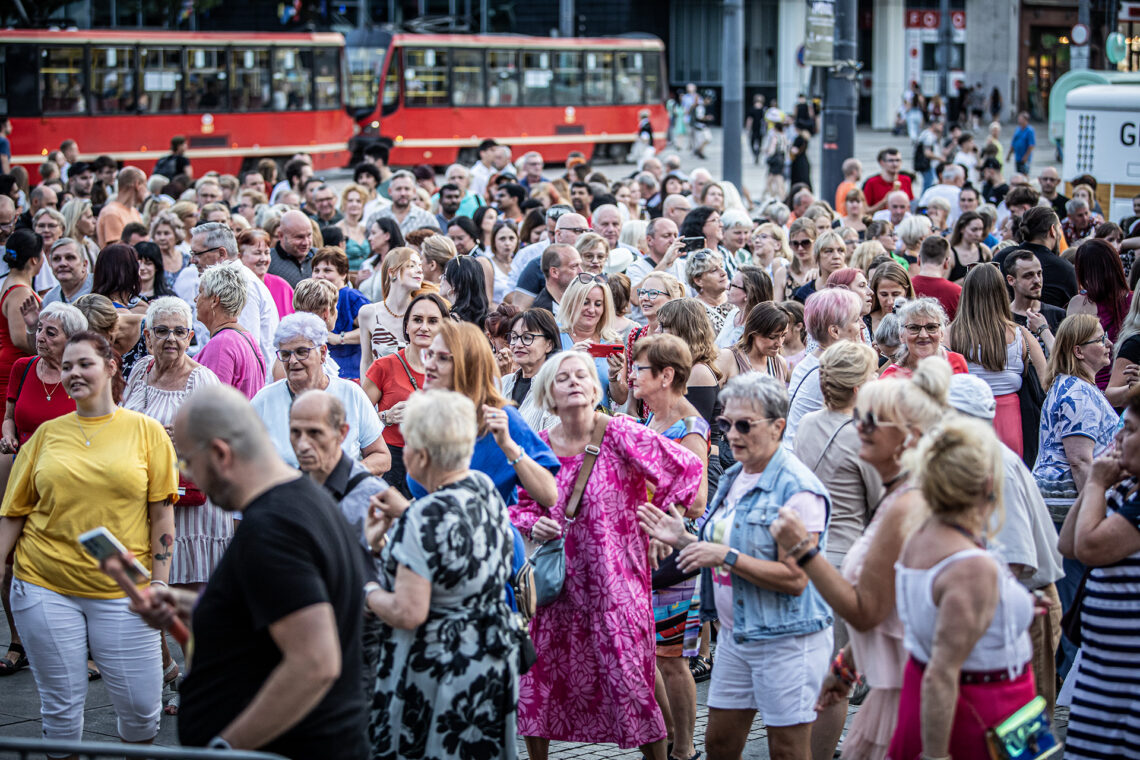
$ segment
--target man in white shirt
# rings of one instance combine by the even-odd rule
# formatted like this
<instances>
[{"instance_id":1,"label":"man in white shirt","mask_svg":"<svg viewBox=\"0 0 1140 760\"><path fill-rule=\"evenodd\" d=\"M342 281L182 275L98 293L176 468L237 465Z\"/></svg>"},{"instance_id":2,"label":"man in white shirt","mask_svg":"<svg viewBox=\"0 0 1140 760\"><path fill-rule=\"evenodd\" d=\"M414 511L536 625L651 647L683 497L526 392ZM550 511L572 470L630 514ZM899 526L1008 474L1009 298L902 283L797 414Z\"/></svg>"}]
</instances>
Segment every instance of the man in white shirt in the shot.
<instances>
[{"instance_id":1,"label":"man in white shirt","mask_svg":"<svg viewBox=\"0 0 1140 760\"><path fill-rule=\"evenodd\" d=\"M951 210L947 223L952 227L960 215L959 197L966 178L965 170L957 164L948 164L943 169L941 181L924 191L918 202L918 208L927 208L933 198L943 198L950 204Z\"/></svg>"},{"instance_id":2,"label":"man in white shirt","mask_svg":"<svg viewBox=\"0 0 1140 760\"><path fill-rule=\"evenodd\" d=\"M592 229L606 240L610 248L610 252L606 272L623 272L639 253L635 248L619 241L622 228L622 219L619 209L611 204L604 204L595 208L591 218Z\"/></svg>"},{"instance_id":3,"label":"man in white shirt","mask_svg":"<svg viewBox=\"0 0 1140 760\"><path fill-rule=\"evenodd\" d=\"M470 167L470 174L471 178L470 187L471 191L479 196L483 196L488 180L495 170L492 164L493 155L498 144L494 139L484 139L478 147L478 161Z\"/></svg>"},{"instance_id":4,"label":"man in white shirt","mask_svg":"<svg viewBox=\"0 0 1140 760\"><path fill-rule=\"evenodd\" d=\"M896 190L889 193L886 198L887 208L880 210L873 215L873 219L878 220L887 220L891 222L892 226L896 227L906 218L910 215L909 198L903 190Z\"/></svg>"},{"instance_id":5,"label":"man in white shirt","mask_svg":"<svg viewBox=\"0 0 1140 760\"><path fill-rule=\"evenodd\" d=\"M198 280L200 273L224 260L236 260L239 256L236 240L231 230L223 223L212 222L195 226L191 231L191 261L195 266L185 267L179 274L174 286L175 293L189 304L195 315L194 326L199 351L211 337L209 331L196 317L196 304L198 289ZM247 302L237 321L250 333L265 357L273 357L275 349L273 339L279 320L277 309L269 290L251 271L243 267L247 289Z\"/></svg>"},{"instance_id":6,"label":"man in white shirt","mask_svg":"<svg viewBox=\"0 0 1140 760\"><path fill-rule=\"evenodd\" d=\"M416 180L412 172L401 170L393 174L389 187L390 206L377 213L382 217L388 216L394 219L400 227L401 233L405 236L414 230L426 227L439 230L438 222L433 214L414 204Z\"/></svg>"}]
</instances>

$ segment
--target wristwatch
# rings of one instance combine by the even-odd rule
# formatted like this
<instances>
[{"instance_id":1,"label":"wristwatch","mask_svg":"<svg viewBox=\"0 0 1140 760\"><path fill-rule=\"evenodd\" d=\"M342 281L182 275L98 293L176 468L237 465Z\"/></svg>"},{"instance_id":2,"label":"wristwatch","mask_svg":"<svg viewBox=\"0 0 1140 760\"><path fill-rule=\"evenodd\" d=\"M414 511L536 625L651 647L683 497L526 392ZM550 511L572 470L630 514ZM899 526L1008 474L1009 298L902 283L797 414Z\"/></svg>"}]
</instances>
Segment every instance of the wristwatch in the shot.
<instances>
[{"instance_id":1,"label":"wristwatch","mask_svg":"<svg viewBox=\"0 0 1140 760\"><path fill-rule=\"evenodd\" d=\"M383 425L387 425L388 424L386 418L386 411L388 410L384 410L379 413L380 422L381 421Z\"/></svg>"},{"instance_id":2,"label":"wristwatch","mask_svg":"<svg viewBox=\"0 0 1140 760\"><path fill-rule=\"evenodd\" d=\"M736 565L739 555L738 549L729 548L723 562L726 566L733 567Z\"/></svg>"},{"instance_id":3,"label":"wristwatch","mask_svg":"<svg viewBox=\"0 0 1140 760\"><path fill-rule=\"evenodd\" d=\"M231 744L219 735L212 738L206 747L208 749L234 750Z\"/></svg>"},{"instance_id":4,"label":"wristwatch","mask_svg":"<svg viewBox=\"0 0 1140 760\"><path fill-rule=\"evenodd\" d=\"M375 590L383 590L380 584L374 581L369 581L363 587L365 599Z\"/></svg>"}]
</instances>

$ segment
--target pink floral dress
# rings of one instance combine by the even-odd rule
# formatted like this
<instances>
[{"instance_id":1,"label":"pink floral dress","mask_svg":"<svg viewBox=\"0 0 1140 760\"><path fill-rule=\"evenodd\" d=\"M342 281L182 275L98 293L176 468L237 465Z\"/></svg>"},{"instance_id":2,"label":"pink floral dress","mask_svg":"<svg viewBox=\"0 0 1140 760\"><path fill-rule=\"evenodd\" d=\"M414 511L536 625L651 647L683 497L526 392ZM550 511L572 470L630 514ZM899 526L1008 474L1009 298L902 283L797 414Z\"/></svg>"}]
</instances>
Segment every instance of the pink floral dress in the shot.
<instances>
[{"instance_id":1,"label":"pink floral dress","mask_svg":"<svg viewBox=\"0 0 1140 760\"><path fill-rule=\"evenodd\" d=\"M518 504L510 508L512 522L527 536L537 519L546 515L563 525L566 551L566 582L560 599L538 611L529 628L537 653L537 663L521 678L518 711L519 735L575 742L612 742L629 749L665 738L664 720L654 698L655 638L648 560L648 540L638 527L636 507L647 499L647 485L654 484L653 503L659 507L689 504L701 482L701 461L688 450L626 417L610 419L575 522L567 526L563 509L580 472L583 456L559 457L562 466L557 476L559 503L551 510L544 509L520 488ZM539 434L549 444L547 431Z\"/></svg>"}]
</instances>

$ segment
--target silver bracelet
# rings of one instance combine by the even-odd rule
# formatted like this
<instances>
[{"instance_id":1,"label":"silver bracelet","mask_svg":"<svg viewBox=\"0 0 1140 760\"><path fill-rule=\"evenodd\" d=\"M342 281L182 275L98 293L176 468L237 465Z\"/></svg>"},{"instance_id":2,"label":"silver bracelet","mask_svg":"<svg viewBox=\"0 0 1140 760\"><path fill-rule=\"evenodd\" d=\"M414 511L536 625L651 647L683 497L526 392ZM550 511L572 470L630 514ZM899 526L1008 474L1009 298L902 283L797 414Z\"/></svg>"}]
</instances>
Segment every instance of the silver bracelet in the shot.
<instances>
[{"instance_id":1,"label":"silver bracelet","mask_svg":"<svg viewBox=\"0 0 1140 760\"><path fill-rule=\"evenodd\" d=\"M150 581L150 585L156 585L164 587L169 588L169 584L163 580L153 579Z\"/></svg>"}]
</instances>

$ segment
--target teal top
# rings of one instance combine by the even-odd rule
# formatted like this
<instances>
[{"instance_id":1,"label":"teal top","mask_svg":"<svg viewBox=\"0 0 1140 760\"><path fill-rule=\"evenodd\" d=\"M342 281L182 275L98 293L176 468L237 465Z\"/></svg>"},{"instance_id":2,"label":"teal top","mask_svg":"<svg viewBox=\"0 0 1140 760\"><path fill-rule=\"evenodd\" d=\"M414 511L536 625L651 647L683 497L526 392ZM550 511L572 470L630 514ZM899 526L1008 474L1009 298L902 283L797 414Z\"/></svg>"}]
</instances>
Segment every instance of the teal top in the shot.
<instances>
[{"instance_id":1,"label":"teal top","mask_svg":"<svg viewBox=\"0 0 1140 760\"><path fill-rule=\"evenodd\" d=\"M359 242L350 239L346 239L345 244L345 251L349 261L349 267L351 271L359 271L363 263L371 254L371 250L367 240Z\"/></svg>"}]
</instances>

